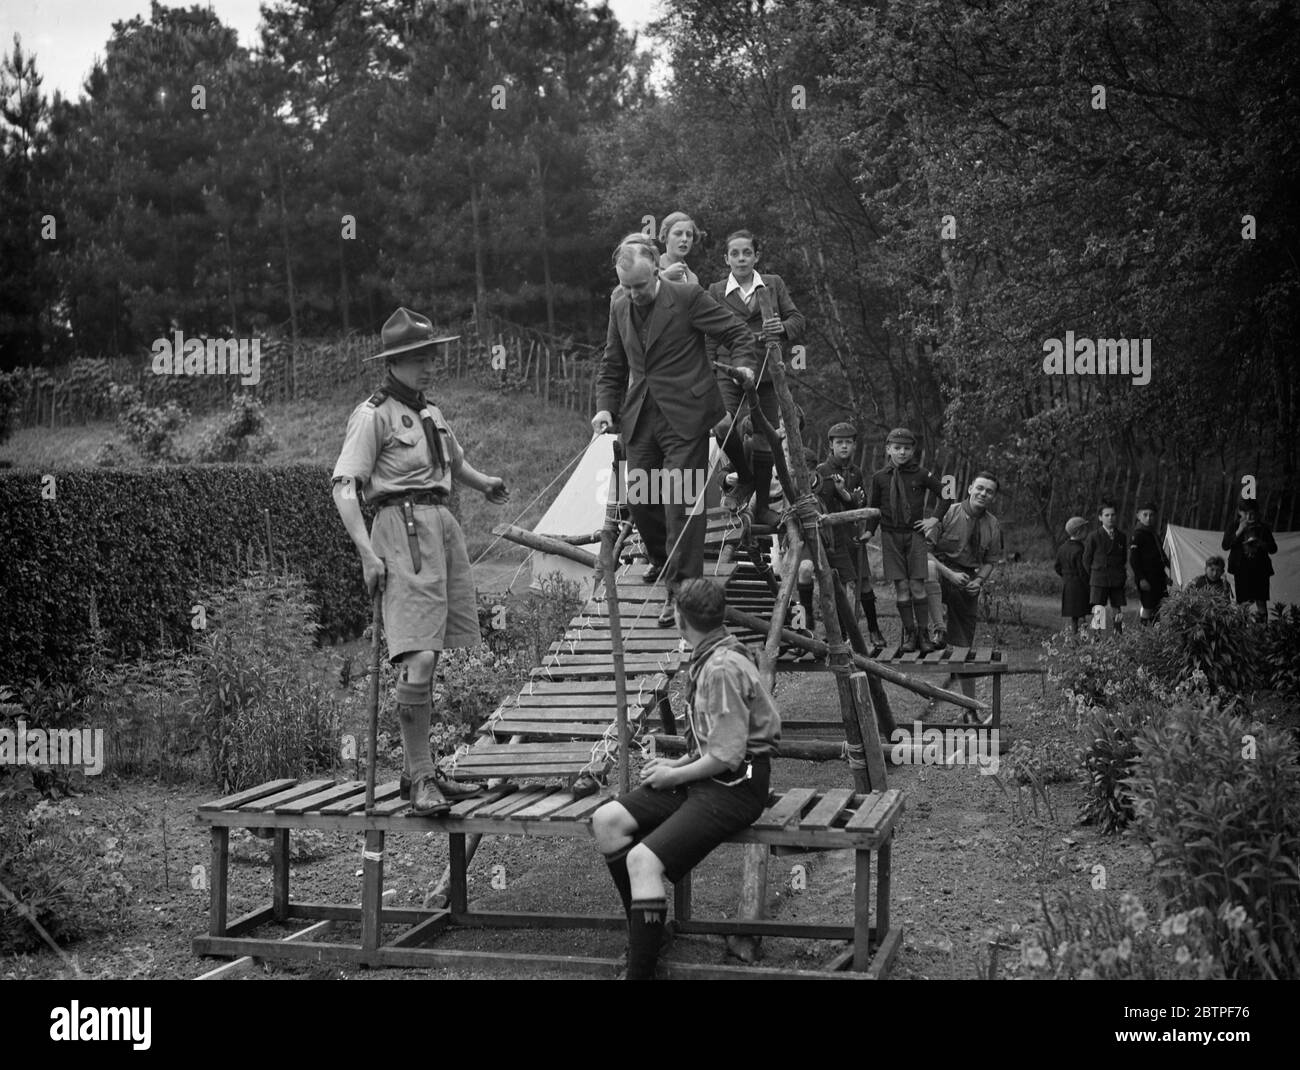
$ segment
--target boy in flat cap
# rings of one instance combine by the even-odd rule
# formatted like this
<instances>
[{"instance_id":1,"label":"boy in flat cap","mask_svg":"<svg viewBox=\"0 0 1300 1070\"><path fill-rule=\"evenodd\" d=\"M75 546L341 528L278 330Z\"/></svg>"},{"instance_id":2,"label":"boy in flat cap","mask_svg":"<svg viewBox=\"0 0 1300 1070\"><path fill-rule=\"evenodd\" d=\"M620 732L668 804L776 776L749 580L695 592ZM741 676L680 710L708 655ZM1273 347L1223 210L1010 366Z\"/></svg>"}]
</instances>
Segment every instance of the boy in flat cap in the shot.
<instances>
[{"instance_id":1,"label":"boy in flat cap","mask_svg":"<svg viewBox=\"0 0 1300 1070\"><path fill-rule=\"evenodd\" d=\"M914 459L916 436L907 428L895 428L886 439L887 464L872 476L867 505L881 510L881 536L884 577L895 584L896 601L903 629L899 653L919 652L923 655L938 649L930 638L925 583L928 572L928 553L927 538L937 531L949 504L942 498L942 486L937 478ZM935 502L930 517L924 517L924 500L927 489L934 494Z\"/></svg>"},{"instance_id":2,"label":"boy in flat cap","mask_svg":"<svg viewBox=\"0 0 1300 1070\"><path fill-rule=\"evenodd\" d=\"M861 508L866 504L866 492L861 471L851 460L857 437L857 429L847 421L833 425L828 431L829 455L815 470L814 488L825 512L832 513ZM838 572L852 602L855 586L866 616L870 642L881 648L885 644L879 630L874 593L862 539L868 537L859 535L863 525L838 524L829 528L828 564Z\"/></svg>"},{"instance_id":3,"label":"boy in flat cap","mask_svg":"<svg viewBox=\"0 0 1300 1070\"><path fill-rule=\"evenodd\" d=\"M403 798L410 797L414 813L434 816L451 808L443 794L465 794L467 789L439 775L430 750L431 684L441 650L475 646L481 641L474 584L461 527L446 506L453 480L478 490L493 504L505 504L510 498L503 480L474 470L440 410L422 393L433 385L438 344L452 339L436 337L429 319L400 307L382 327L383 351L367 360L385 359L387 372L383 386L352 412L333 477L333 497L345 527L358 550L368 593L382 589L384 626L391 662L401 667L395 694L404 752ZM379 508L368 535L357 495Z\"/></svg>"}]
</instances>

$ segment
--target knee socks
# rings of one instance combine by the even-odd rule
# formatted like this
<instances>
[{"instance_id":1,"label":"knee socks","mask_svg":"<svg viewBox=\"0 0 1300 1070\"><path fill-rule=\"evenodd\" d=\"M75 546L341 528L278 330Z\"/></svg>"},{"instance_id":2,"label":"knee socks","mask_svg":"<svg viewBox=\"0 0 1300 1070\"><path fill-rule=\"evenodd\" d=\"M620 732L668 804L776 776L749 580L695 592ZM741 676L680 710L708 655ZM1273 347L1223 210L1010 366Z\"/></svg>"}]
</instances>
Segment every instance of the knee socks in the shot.
<instances>
[{"instance_id":1,"label":"knee socks","mask_svg":"<svg viewBox=\"0 0 1300 1070\"><path fill-rule=\"evenodd\" d=\"M432 774L435 770L429 743L431 715L430 682L414 683L399 681L396 686L396 703L403 744L404 762L412 781L423 775Z\"/></svg>"},{"instance_id":2,"label":"knee socks","mask_svg":"<svg viewBox=\"0 0 1300 1070\"><path fill-rule=\"evenodd\" d=\"M929 613L927 601L923 599L911 602L911 608L916 622L916 626L919 632L923 634L928 634Z\"/></svg>"},{"instance_id":3,"label":"knee socks","mask_svg":"<svg viewBox=\"0 0 1300 1070\"><path fill-rule=\"evenodd\" d=\"M860 584L860 602L870 631L879 631L875 592L868 581L862 580Z\"/></svg>"},{"instance_id":4,"label":"knee socks","mask_svg":"<svg viewBox=\"0 0 1300 1070\"><path fill-rule=\"evenodd\" d=\"M925 585L926 589L926 598L930 619L936 624L940 624L943 620L943 610L941 586L938 580L927 580Z\"/></svg>"},{"instance_id":5,"label":"knee socks","mask_svg":"<svg viewBox=\"0 0 1300 1070\"><path fill-rule=\"evenodd\" d=\"M627 980L653 979L662 942L667 911L667 903L664 897L652 899L639 899L631 902L629 926L629 942Z\"/></svg>"},{"instance_id":6,"label":"knee socks","mask_svg":"<svg viewBox=\"0 0 1300 1070\"><path fill-rule=\"evenodd\" d=\"M895 603L905 632L911 632L916 626L916 622L913 610L913 604L909 601L900 600Z\"/></svg>"}]
</instances>

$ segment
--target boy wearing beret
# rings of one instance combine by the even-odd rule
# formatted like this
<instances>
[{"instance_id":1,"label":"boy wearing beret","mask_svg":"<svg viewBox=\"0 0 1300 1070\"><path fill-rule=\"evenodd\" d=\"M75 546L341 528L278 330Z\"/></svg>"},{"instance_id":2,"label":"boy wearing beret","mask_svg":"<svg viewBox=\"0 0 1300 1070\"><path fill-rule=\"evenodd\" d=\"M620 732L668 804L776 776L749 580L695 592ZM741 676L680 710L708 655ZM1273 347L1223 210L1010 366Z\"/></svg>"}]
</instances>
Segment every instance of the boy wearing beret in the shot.
<instances>
[{"instance_id":1,"label":"boy wearing beret","mask_svg":"<svg viewBox=\"0 0 1300 1070\"><path fill-rule=\"evenodd\" d=\"M404 753L403 798L410 797L414 813L433 816L450 810L445 794L461 795L475 792L440 776L430 750L431 683L441 650L475 646L481 641L475 591L463 535L457 521L446 505L453 480L481 491L493 505L510 501L504 480L474 470L440 410L423 393L433 385L438 344L452 339L436 337L429 319L400 307L382 327L383 352L366 359L386 361L386 377L382 387L352 412L333 476L333 497L345 527L358 550L368 593L382 590L384 631L391 661L401 667L395 695ZM369 534L361 511L359 497L379 507Z\"/></svg>"},{"instance_id":2,"label":"boy wearing beret","mask_svg":"<svg viewBox=\"0 0 1300 1070\"><path fill-rule=\"evenodd\" d=\"M1083 549L1083 537L1088 523L1083 517L1073 516L1066 522L1065 529L1067 537L1058 550L1054 566L1055 571L1063 580L1061 611L1063 617L1070 619L1072 632L1077 634L1081 619L1089 614L1089 574L1082 561Z\"/></svg>"},{"instance_id":3,"label":"boy wearing beret","mask_svg":"<svg viewBox=\"0 0 1300 1070\"><path fill-rule=\"evenodd\" d=\"M896 602L904 631L899 653L919 652L923 655L938 649L929 636L926 590L928 548L926 540L937 530L947 510L939 480L915 460L916 436L907 428L895 428L886 439L887 465L872 476L867 505L881 510L880 524L884 578L895 583ZM927 490L934 494L935 503L930 516L925 516L924 500Z\"/></svg>"}]
</instances>

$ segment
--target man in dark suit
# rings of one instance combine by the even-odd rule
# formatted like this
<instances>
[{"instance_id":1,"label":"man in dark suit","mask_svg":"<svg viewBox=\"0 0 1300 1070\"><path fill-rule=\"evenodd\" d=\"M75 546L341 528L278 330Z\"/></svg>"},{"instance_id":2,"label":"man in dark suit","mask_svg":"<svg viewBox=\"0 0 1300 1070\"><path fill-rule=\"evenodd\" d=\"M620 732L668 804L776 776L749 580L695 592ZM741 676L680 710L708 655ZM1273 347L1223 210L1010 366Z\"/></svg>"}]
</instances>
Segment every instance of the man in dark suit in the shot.
<instances>
[{"instance_id":1,"label":"man in dark suit","mask_svg":"<svg viewBox=\"0 0 1300 1070\"><path fill-rule=\"evenodd\" d=\"M658 624L670 627L674 622L674 591L679 580L702 576L705 527L703 485L708 466L708 439L712 428L727 412L705 349L705 336L727 344L735 365L753 374L756 364L751 332L695 283L670 283L659 277L657 250L650 242L626 241L615 250L614 262L620 285L612 296L606 347L597 379L598 410L591 423L599 434L618 422L627 452L629 507L651 560L648 578L662 577L670 594ZM633 494L633 489L648 486L659 492Z\"/></svg>"}]
</instances>

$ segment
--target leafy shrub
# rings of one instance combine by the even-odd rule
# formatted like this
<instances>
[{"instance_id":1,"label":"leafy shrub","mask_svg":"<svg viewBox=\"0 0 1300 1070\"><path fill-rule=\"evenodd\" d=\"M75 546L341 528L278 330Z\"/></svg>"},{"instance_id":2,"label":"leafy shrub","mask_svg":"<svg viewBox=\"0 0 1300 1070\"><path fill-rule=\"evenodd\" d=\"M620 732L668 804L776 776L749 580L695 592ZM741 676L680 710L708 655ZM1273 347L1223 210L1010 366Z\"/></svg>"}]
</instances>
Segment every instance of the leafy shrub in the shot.
<instances>
[{"instance_id":1,"label":"leafy shrub","mask_svg":"<svg viewBox=\"0 0 1300 1070\"><path fill-rule=\"evenodd\" d=\"M996 569L986 584L978 605L979 619L988 623L992 628L991 641L996 645L1004 642L1009 627L1023 627L1025 623L1023 597L1026 592L1026 576L1030 566L1012 561Z\"/></svg>"},{"instance_id":2,"label":"leafy shrub","mask_svg":"<svg viewBox=\"0 0 1300 1070\"><path fill-rule=\"evenodd\" d=\"M122 916L130 889L121 872L123 854L115 837L100 838L80 818L80 812L68 799L55 804L43 799L24 814L20 808L9 806L0 818L0 881L17 902L0 892L0 953L26 952L44 944L31 919L37 922L58 943L96 932L111 930Z\"/></svg>"},{"instance_id":3,"label":"leafy shrub","mask_svg":"<svg viewBox=\"0 0 1300 1070\"><path fill-rule=\"evenodd\" d=\"M1216 920L1218 949L1230 977L1300 977L1300 764L1296 744L1287 734L1251 724L1247 718L1222 708L1217 701L1203 696L1180 700L1165 718L1151 723L1139 736L1140 755L1127 788L1152 849L1162 890L1180 910L1204 909Z\"/></svg>"},{"instance_id":4,"label":"leafy shrub","mask_svg":"<svg viewBox=\"0 0 1300 1070\"><path fill-rule=\"evenodd\" d=\"M518 649L498 653L487 647L446 651L439 663L440 685L434 694L434 720L432 731L436 750L446 753L469 741L502 701L515 692L527 678L530 667L526 651Z\"/></svg>"},{"instance_id":5,"label":"leafy shrub","mask_svg":"<svg viewBox=\"0 0 1300 1070\"><path fill-rule=\"evenodd\" d=\"M1198 671L1204 673L1211 689L1226 688L1238 693L1248 690L1254 685L1256 670L1251 628L1241 608L1212 593L1190 589L1173 591L1162 604L1157 628L1163 631L1168 659L1161 667L1166 678L1183 679Z\"/></svg>"},{"instance_id":6,"label":"leafy shrub","mask_svg":"<svg viewBox=\"0 0 1300 1070\"><path fill-rule=\"evenodd\" d=\"M1042 899L1043 923L1028 932L1021 944L1021 963L1034 979L1207 979L1223 977L1223 967L1215 955L1214 918L1204 907L1165 918L1158 928L1152 925L1138 898L1126 891L1117 905L1111 898L1098 903L1080 903L1066 893L1052 905Z\"/></svg>"},{"instance_id":7,"label":"leafy shrub","mask_svg":"<svg viewBox=\"0 0 1300 1070\"><path fill-rule=\"evenodd\" d=\"M163 406L152 406L145 403L136 387L129 385L111 384L109 388L110 398L118 410L117 423L126 440L147 462L177 462L185 459L176 442L176 437L184 427L187 417L185 412L175 401L167 401Z\"/></svg>"},{"instance_id":8,"label":"leafy shrub","mask_svg":"<svg viewBox=\"0 0 1300 1070\"><path fill-rule=\"evenodd\" d=\"M204 436L196 450L195 460L202 463L260 461L273 447L273 440L262 404L252 394L238 393L232 399L230 409L218 426Z\"/></svg>"},{"instance_id":9,"label":"leafy shrub","mask_svg":"<svg viewBox=\"0 0 1300 1070\"><path fill-rule=\"evenodd\" d=\"M1261 686L1300 698L1300 606L1277 603L1273 607L1272 617L1267 625L1261 627L1255 657L1259 672Z\"/></svg>"},{"instance_id":10,"label":"leafy shrub","mask_svg":"<svg viewBox=\"0 0 1300 1070\"><path fill-rule=\"evenodd\" d=\"M563 634L569 622L582 608L578 585L564 578L562 573L556 572L542 578L540 591L530 590L498 596L480 596L478 609L480 629L488 646L496 652L518 651L527 656L529 667L540 665L547 655L549 646Z\"/></svg>"},{"instance_id":11,"label":"leafy shrub","mask_svg":"<svg viewBox=\"0 0 1300 1070\"><path fill-rule=\"evenodd\" d=\"M1109 709L1136 702L1148 701L1161 693L1161 673L1158 667L1165 660L1158 647L1160 637L1154 628L1142 628L1135 635L1108 636L1096 641L1089 634L1076 635L1067 630L1056 634L1044 643L1049 681L1058 686L1079 722L1095 707ZM1155 671L1149 666L1157 664Z\"/></svg>"},{"instance_id":12,"label":"leafy shrub","mask_svg":"<svg viewBox=\"0 0 1300 1070\"><path fill-rule=\"evenodd\" d=\"M79 729L86 724L86 703L84 694L75 683L47 683L33 681L20 690L0 688L0 726L16 734L21 720L26 731L38 729L50 733L65 729ZM52 798L69 795L86 775L80 769L58 765L12 765L0 763L0 802L17 799L30 802L41 796Z\"/></svg>"},{"instance_id":13,"label":"leafy shrub","mask_svg":"<svg viewBox=\"0 0 1300 1070\"><path fill-rule=\"evenodd\" d=\"M1124 828L1132 821L1134 814L1133 802L1127 782L1139 754L1137 739L1147 721L1158 715L1158 705L1131 704L1114 708L1094 707L1089 726L1089 741L1082 750L1082 762L1087 781L1081 808L1081 820L1086 824L1095 824L1104 832L1114 832Z\"/></svg>"},{"instance_id":14,"label":"leafy shrub","mask_svg":"<svg viewBox=\"0 0 1300 1070\"><path fill-rule=\"evenodd\" d=\"M305 585L299 577L260 569L207 600L207 629L201 633L193 659L194 689L188 704L205 737L210 774L223 791L236 791L274 778L333 769L339 752L340 712L334 697L309 673L317 625Z\"/></svg>"}]
</instances>

